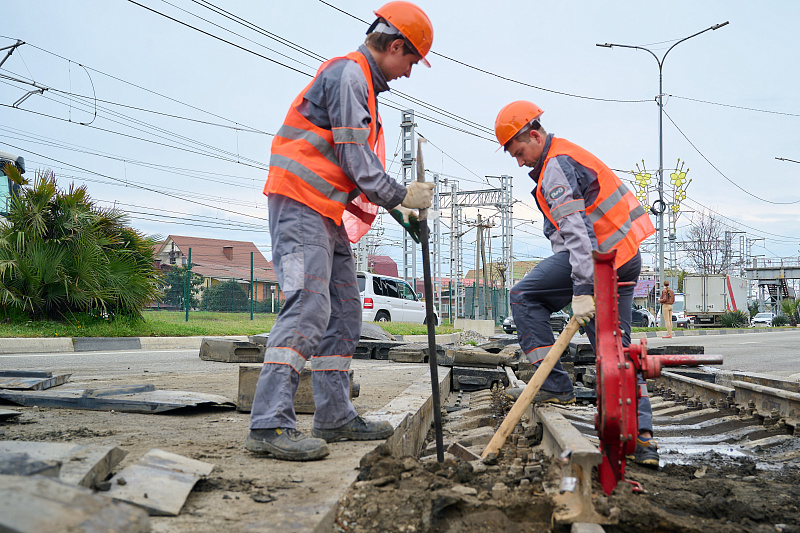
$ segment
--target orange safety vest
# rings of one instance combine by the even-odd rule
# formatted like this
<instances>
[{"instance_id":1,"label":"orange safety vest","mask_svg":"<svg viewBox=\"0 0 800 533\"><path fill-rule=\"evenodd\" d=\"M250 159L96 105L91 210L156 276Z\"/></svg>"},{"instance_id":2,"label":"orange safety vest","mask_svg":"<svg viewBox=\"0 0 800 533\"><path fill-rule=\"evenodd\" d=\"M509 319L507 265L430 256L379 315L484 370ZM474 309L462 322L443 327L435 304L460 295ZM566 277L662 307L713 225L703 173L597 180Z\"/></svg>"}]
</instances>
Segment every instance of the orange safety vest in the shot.
<instances>
[{"instance_id":1,"label":"orange safety vest","mask_svg":"<svg viewBox=\"0 0 800 533\"><path fill-rule=\"evenodd\" d=\"M636 255L641 242L654 233L655 229L649 217L634 195L608 167L595 156L584 149L566 140L553 137L541 171L540 176L544 175L549 160L560 155L567 155L596 174L600 188L596 200L589 206L585 206L585 212L593 226L600 252L617 251L615 262L618 269ZM541 189L542 181L541 177L536 188L536 196L538 203L544 214L558 230L558 225L552 215Z\"/></svg>"},{"instance_id":2,"label":"orange safety vest","mask_svg":"<svg viewBox=\"0 0 800 533\"><path fill-rule=\"evenodd\" d=\"M341 225L343 218L351 241L355 242L368 231L377 213L378 207L366 198L341 168L334 151L334 136L332 130L321 128L313 124L298 111L306 93L319 75L331 62L341 59L349 59L359 64L367 81L368 89L368 104L371 120L367 144L379 157L381 163L385 168L385 148L382 127L379 132L380 118L377 111L371 70L367 59L362 53L355 51L344 57L330 59L321 65L315 77L292 103L282 126L272 143L269 173L263 191L266 196L272 193L284 195L304 204Z\"/></svg>"}]
</instances>

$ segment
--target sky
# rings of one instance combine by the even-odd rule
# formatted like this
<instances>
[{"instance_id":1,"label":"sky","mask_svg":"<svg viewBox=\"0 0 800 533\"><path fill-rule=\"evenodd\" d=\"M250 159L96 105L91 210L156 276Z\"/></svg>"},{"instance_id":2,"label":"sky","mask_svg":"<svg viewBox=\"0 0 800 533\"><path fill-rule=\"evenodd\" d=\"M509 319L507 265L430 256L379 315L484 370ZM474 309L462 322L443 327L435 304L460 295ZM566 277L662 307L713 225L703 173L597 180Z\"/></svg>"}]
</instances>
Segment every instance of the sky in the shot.
<instances>
[{"instance_id":1,"label":"sky","mask_svg":"<svg viewBox=\"0 0 800 533\"><path fill-rule=\"evenodd\" d=\"M598 42L648 47L659 59L679 40L726 21L730 24L677 44L663 62L663 156L667 199L672 200L669 174L680 166L690 180L677 222L677 241L682 241L690 220L701 212L712 213L733 232L735 250L746 239L753 257L774 258L800 256L800 151L797 53L800 48L800 3L725 1L624 2L450 1L420 2L435 27L430 69L417 65L409 78L395 80L379 102L386 135L388 172L398 177L401 108L415 110L417 132L430 141L423 149L426 168L464 191L499 187L498 175L513 176L514 257L517 262L551 255L526 171L498 147L493 134L494 119L504 104L521 99L533 101L545 111L541 122L548 132L582 145L628 181L639 168L651 174L654 186L659 162L658 62L650 53L634 49L597 47ZM38 170L52 169L61 187L85 184L94 201L127 212L131 225L149 236L179 235L253 241L268 260L272 258L263 185L267 174L270 144L295 96L305 87L323 59L343 55L358 47L379 3L357 0L211 0L1 0L0 48L24 41L0 68L0 150L25 157L30 180ZM402 261L400 227L383 215L376 230L377 253ZM493 207L464 210L473 227L479 213L492 224L487 241L489 261L500 258L500 219ZM475 266L475 227L464 235L464 270ZM33 87L7 77L33 82L48 89L11 107ZM449 212L441 212L444 254L448 253ZM658 265L654 245L645 246L644 266Z\"/></svg>"}]
</instances>

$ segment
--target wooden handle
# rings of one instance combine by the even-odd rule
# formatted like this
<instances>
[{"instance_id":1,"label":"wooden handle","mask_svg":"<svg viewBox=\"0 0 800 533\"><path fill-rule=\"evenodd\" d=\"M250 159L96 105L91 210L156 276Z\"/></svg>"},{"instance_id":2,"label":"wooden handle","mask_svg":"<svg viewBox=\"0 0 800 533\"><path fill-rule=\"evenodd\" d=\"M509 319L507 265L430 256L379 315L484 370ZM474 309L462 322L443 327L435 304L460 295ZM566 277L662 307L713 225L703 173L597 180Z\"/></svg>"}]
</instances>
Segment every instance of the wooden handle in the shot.
<instances>
[{"instance_id":1,"label":"wooden handle","mask_svg":"<svg viewBox=\"0 0 800 533\"><path fill-rule=\"evenodd\" d=\"M578 331L579 325L573 316L535 372L532 378L512 407L502 424L489 443L481 456L484 462L494 460L523 414L525 410L532 401L574 335Z\"/></svg>"}]
</instances>

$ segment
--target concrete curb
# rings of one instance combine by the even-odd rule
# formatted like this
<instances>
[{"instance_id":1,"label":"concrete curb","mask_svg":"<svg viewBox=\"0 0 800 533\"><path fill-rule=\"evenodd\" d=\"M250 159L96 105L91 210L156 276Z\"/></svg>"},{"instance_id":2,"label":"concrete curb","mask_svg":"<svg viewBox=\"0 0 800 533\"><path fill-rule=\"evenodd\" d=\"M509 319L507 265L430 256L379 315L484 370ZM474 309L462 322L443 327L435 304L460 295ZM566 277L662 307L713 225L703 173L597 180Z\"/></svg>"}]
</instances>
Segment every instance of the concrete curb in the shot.
<instances>
[{"instance_id":1,"label":"concrete curb","mask_svg":"<svg viewBox=\"0 0 800 533\"><path fill-rule=\"evenodd\" d=\"M800 331L800 328L743 328L739 329L673 329L673 338L682 337L704 336L713 335L729 335L759 333L765 333L783 331ZM632 333L631 337L636 339L647 338L661 338L666 334L666 330L662 331L656 331Z\"/></svg>"},{"instance_id":2,"label":"concrete curb","mask_svg":"<svg viewBox=\"0 0 800 533\"><path fill-rule=\"evenodd\" d=\"M0 338L0 354L53 353L63 353L97 351L162 350L199 350L203 338L208 336L192 336L188 337L98 337L54 338ZM673 338L712 335L763 333L782 331L796 331L800 332L800 328L748 328L744 329L689 329L673 330ZM443 344L458 342L461 337L460 333L436 335L436 343ZM664 337L665 331L632 333L631 337L636 339ZM427 335L407 335L401 337L404 342L427 342ZM215 336L215 338L226 338L231 340L246 341L250 339L246 336Z\"/></svg>"},{"instance_id":3,"label":"concrete curb","mask_svg":"<svg viewBox=\"0 0 800 533\"><path fill-rule=\"evenodd\" d=\"M64 353L98 351L159 350L184 350L199 349L202 341L206 336L193 336L189 337L88 337L66 338L0 338L0 354L53 353ZM229 336L224 338L248 341L248 336Z\"/></svg>"}]
</instances>

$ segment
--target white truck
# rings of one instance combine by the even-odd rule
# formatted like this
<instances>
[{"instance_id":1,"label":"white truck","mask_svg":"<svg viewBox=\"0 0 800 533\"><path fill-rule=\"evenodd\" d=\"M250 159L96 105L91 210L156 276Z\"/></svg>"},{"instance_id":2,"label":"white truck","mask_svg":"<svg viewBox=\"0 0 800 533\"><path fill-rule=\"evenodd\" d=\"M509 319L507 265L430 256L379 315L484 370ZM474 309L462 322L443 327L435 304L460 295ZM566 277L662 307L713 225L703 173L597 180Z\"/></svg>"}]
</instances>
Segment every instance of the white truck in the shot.
<instances>
[{"instance_id":1,"label":"white truck","mask_svg":"<svg viewBox=\"0 0 800 533\"><path fill-rule=\"evenodd\" d=\"M709 274L707 275L686 275L684 279L685 313L695 317L694 326L711 326L718 325L719 317L726 312L741 310L747 312L747 302L749 290L749 282L745 279L724 274Z\"/></svg>"}]
</instances>

